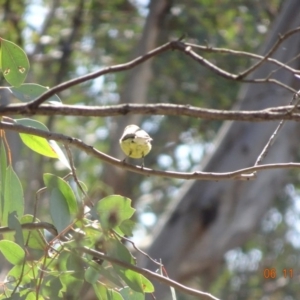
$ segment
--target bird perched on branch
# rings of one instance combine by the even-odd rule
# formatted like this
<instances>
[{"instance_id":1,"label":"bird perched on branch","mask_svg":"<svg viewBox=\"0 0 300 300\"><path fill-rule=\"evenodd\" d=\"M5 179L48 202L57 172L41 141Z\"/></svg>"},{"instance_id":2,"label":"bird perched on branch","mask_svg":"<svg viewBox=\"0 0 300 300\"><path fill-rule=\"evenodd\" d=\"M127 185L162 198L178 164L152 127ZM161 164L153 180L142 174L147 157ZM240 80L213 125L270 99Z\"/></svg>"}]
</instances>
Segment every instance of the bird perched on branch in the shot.
<instances>
[{"instance_id":1,"label":"bird perched on branch","mask_svg":"<svg viewBox=\"0 0 300 300\"><path fill-rule=\"evenodd\" d=\"M138 159L142 158L143 159L142 166L143 168L144 164L144 158L150 151L152 147L151 142L153 140L146 131L143 130L136 125L128 125L124 130L123 134L119 141L120 145L121 148L126 155L128 157L135 158L133 159ZM124 162L126 159L125 157Z\"/></svg>"}]
</instances>

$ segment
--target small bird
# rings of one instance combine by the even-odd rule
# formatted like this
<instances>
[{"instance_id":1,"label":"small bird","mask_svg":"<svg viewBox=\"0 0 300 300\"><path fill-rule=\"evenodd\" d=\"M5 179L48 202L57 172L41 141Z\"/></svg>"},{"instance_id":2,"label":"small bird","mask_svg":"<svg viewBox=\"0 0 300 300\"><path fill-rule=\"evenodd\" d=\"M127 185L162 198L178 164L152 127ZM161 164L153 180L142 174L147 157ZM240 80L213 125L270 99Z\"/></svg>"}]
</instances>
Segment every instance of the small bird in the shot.
<instances>
[{"instance_id":1,"label":"small bird","mask_svg":"<svg viewBox=\"0 0 300 300\"><path fill-rule=\"evenodd\" d=\"M142 166L143 168L144 164L144 158L150 151L152 147L151 142L153 140L149 135L149 134L140 128L136 125L128 125L124 130L123 134L119 141L120 145L121 148L126 155L128 157L135 158L133 159L138 159L142 158L143 159ZM125 157L124 162L126 159Z\"/></svg>"}]
</instances>

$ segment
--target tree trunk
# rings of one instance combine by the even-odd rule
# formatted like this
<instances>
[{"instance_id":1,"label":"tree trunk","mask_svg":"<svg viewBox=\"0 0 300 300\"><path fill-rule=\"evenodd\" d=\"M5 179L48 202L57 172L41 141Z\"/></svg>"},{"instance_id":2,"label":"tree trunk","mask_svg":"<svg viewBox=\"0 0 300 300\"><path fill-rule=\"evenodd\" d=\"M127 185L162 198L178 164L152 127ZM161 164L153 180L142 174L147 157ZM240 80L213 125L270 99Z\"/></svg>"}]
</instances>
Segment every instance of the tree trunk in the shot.
<instances>
[{"instance_id":1,"label":"tree trunk","mask_svg":"<svg viewBox=\"0 0 300 300\"><path fill-rule=\"evenodd\" d=\"M181 282L185 281L196 275L203 275L203 278L212 278L219 266L225 252L243 244L255 230L263 216L271 206L274 198L281 192L286 180L287 169L274 170L259 172L256 180L244 182L234 180L217 182L198 181L188 182L182 187L179 197L173 200L167 211L158 224L152 243L147 252L151 257L162 261L170 277ZM235 170L253 165L278 124L278 122L258 123L234 122L226 122L222 127L216 140L214 151L201 167L202 171L222 172ZM292 98L293 94L275 85L274 84L244 84L241 90L238 103L235 109L248 110L253 110L288 104ZM287 122L281 131L276 141L263 163L290 162L295 158L299 137L299 126L294 122ZM281 12L276 20L261 53L265 54L277 40L279 34L283 34L300 25L300 13L298 0L285 1ZM300 37L298 33L285 41L272 57L282 62L288 62L299 53L300 45ZM290 86L295 86L296 80L290 72L280 69L271 76ZM274 65L265 63L253 73L253 78L265 78L273 71L279 68ZM156 297L161 300L168 291L167 287L161 285L156 287ZM153 263L142 261L143 267L154 269ZM288 64L299 69L299 59Z\"/></svg>"}]
</instances>

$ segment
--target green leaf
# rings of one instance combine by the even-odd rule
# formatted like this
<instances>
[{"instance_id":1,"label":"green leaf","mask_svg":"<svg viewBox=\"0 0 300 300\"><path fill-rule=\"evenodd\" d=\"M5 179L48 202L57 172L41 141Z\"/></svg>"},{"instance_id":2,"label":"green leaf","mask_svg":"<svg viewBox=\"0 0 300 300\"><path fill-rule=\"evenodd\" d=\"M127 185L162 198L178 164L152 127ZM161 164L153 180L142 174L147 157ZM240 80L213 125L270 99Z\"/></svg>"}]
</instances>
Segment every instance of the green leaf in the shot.
<instances>
[{"instance_id":1,"label":"green leaf","mask_svg":"<svg viewBox=\"0 0 300 300\"><path fill-rule=\"evenodd\" d=\"M71 299L76 299L80 292L84 281L75 277L69 273L65 273L60 275L60 280L63 286L64 286L66 290L66 294L64 298L62 299L68 299L68 297Z\"/></svg>"},{"instance_id":2,"label":"green leaf","mask_svg":"<svg viewBox=\"0 0 300 300\"><path fill-rule=\"evenodd\" d=\"M15 232L14 234L15 238L16 239L14 239L17 244L23 248L24 248L24 242L22 228L15 211L11 213L10 213L8 217L8 226L9 228L14 230Z\"/></svg>"},{"instance_id":3,"label":"green leaf","mask_svg":"<svg viewBox=\"0 0 300 300\"><path fill-rule=\"evenodd\" d=\"M132 216L135 211L135 209L131 207L131 200L125 197L117 195L112 195L102 199L102 200L98 202L96 208L100 218L99 217L100 222L104 229L114 228L120 225L124 220L128 219Z\"/></svg>"},{"instance_id":4,"label":"green leaf","mask_svg":"<svg viewBox=\"0 0 300 300\"><path fill-rule=\"evenodd\" d=\"M21 279L21 282L19 282L23 285L30 283L31 280L36 280L39 273L39 266L38 268L37 264L31 264L31 262L26 261L24 267L23 264L15 265L13 267L8 273L7 276L8 278L13 277L16 281L20 279ZM23 275L26 274L26 276Z\"/></svg>"},{"instance_id":5,"label":"green leaf","mask_svg":"<svg viewBox=\"0 0 300 300\"><path fill-rule=\"evenodd\" d=\"M43 300L44 298L43 296L39 294L37 298L37 296L36 292L31 291L31 292L28 293L25 299L26 300Z\"/></svg>"},{"instance_id":6,"label":"green leaf","mask_svg":"<svg viewBox=\"0 0 300 300\"><path fill-rule=\"evenodd\" d=\"M19 134L24 144L32 150L42 155L53 158L58 158L58 156L49 143L47 139L33 135L21 133ZM47 131L49 131L47 127L43 124L37 121L30 119L17 119L15 122L24 126L31 127L42 130Z\"/></svg>"},{"instance_id":7,"label":"green leaf","mask_svg":"<svg viewBox=\"0 0 300 300\"><path fill-rule=\"evenodd\" d=\"M97 281L99 277L100 273L98 269L90 266L85 270L85 280L91 284L95 284Z\"/></svg>"},{"instance_id":8,"label":"green leaf","mask_svg":"<svg viewBox=\"0 0 300 300\"><path fill-rule=\"evenodd\" d=\"M121 236L126 235L128 237L132 237L133 235L133 231L135 227L136 223L134 221L130 220L126 219L128 220L124 220L116 229Z\"/></svg>"},{"instance_id":9,"label":"green leaf","mask_svg":"<svg viewBox=\"0 0 300 300\"><path fill-rule=\"evenodd\" d=\"M71 222L71 217L67 204L63 195L57 188L55 188L51 190L50 199L50 214L54 225L57 229L59 233L60 232L64 230Z\"/></svg>"},{"instance_id":10,"label":"green leaf","mask_svg":"<svg viewBox=\"0 0 300 300\"><path fill-rule=\"evenodd\" d=\"M0 168L0 224L2 224L2 222L1 220L3 215L4 203L4 188L6 175L7 163L6 152L4 144L2 139L1 139L0 160L1 158L0 165L1 163Z\"/></svg>"},{"instance_id":11,"label":"green leaf","mask_svg":"<svg viewBox=\"0 0 300 300\"><path fill-rule=\"evenodd\" d=\"M22 216L24 212L24 201L23 190L19 179L14 171L11 166L7 166L4 188L4 195L2 205L2 215L1 222L2 226L8 226L8 218L10 214L14 212L18 217ZM8 239L13 240L14 234L12 233L7 233L3 235Z\"/></svg>"},{"instance_id":12,"label":"green leaf","mask_svg":"<svg viewBox=\"0 0 300 300\"><path fill-rule=\"evenodd\" d=\"M8 224L8 217L10 213L15 212L16 212L17 216L19 217L23 215L24 209L24 199L22 186L20 181L17 175L14 171L11 166L8 166L6 170L6 174L4 188L4 205L2 218L1 223L2 221L2 225L7 226Z\"/></svg>"},{"instance_id":13,"label":"green leaf","mask_svg":"<svg viewBox=\"0 0 300 300\"><path fill-rule=\"evenodd\" d=\"M35 300L44 299L39 297L37 299L36 297L36 293L34 292L29 292L26 296L25 300Z\"/></svg>"},{"instance_id":14,"label":"green leaf","mask_svg":"<svg viewBox=\"0 0 300 300\"><path fill-rule=\"evenodd\" d=\"M121 294L124 300L143 300L145 299L145 295L142 293L141 293L134 291L128 287L126 287L120 290L120 294Z\"/></svg>"},{"instance_id":15,"label":"green leaf","mask_svg":"<svg viewBox=\"0 0 300 300\"><path fill-rule=\"evenodd\" d=\"M29 62L26 54L20 47L13 43L7 40L1 38L1 62L3 75L6 81L13 86L20 86L24 81L28 73L29 69Z\"/></svg>"},{"instance_id":16,"label":"green leaf","mask_svg":"<svg viewBox=\"0 0 300 300\"><path fill-rule=\"evenodd\" d=\"M128 249L127 250L126 246L119 241L114 239L110 239L106 242L105 247L107 251L107 255L118 259L131 264L135 264L136 263L135 260Z\"/></svg>"},{"instance_id":17,"label":"green leaf","mask_svg":"<svg viewBox=\"0 0 300 300\"><path fill-rule=\"evenodd\" d=\"M72 271L73 276L77 278L78 279L84 279L85 274L84 274L83 270L85 266L81 256L80 256L74 252L71 252L67 259L67 265L66 263L67 269L68 271Z\"/></svg>"},{"instance_id":18,"label":"green leaf","mask_svg":"<svg viewBox=\"0 0 300 300\"><path fill-rule=\"evenodd\" d=\"M95 293L100 300L123 300L123 297L117 292L111 289L108 289L107 287L100 283L96 283L98 284L93 284L93 286Z\"/></svg>"},{"instance_id":19,"label":"green leaf","mask_svg":"<svg viewBox=\"0 0 300 300\"><path fill-rule=\"evenodd\" d=\"M2 139L1 139L0 156L0 189L1 191L1 183L2 185L4 181L5 183L5 177L7 165L7 159L5 147Z\"/></svg>"},{"instance_id":20,"label":"green leaf","mask_svg":"<svg viewBox=\"0 0 300 300\"><path fill-rule=\"evenodd\" d=\"M68 206L69 210L71 214L77 214L78 212L78 208L76 198L74 193L68 182L64 180L64 179L52 174L46 173L43 177L45 185L49 188L49 190L53 188L58 188L59 190L63 195Z\"/></svg>"},{"instance_id":21,"label":"green leaf","mask_svg":"<svg viewBox=\"0 0 300 300\"><path fill-rule=\"evenodd\" d=\"M124 286L123 282L122 281L115 271L111 266L107 267L102 266L104 265L99 265L99 264L92 260L88 261L87 262L91 268L97 269L103 278L105 278L106 281L110 281L110 286L114 285L119 288Z\"/></svg>"},{"instance_id":22,"label":"green leaf","mask_svg":"<svg viewBox=\"0 0 300 300\"><path fill-rule=\"evenodd\" d=\"M113 267L117 273L128 285L131 288L137 292L142 293L150 293L154 292L154 288L152 284L147 278L140 274L129 269L127 269L120 267L116 265L113 265Z\"/></svg>"},{"instance_id":23,"label":"green leaf","mask_svg":"<svg viewBox=\"0 0 300 300\"><path fill-rule=\"evenodd\" d=\"M20 133L20 136L24 144L32 150L44 156L53 158L57 158L69 169L71 169L70 165L62 150L54 140L48 140L44 138L33 135L28 134ZM45 131L49 131L47 127L42 123L32 119L25 118L23 119L16 119L15 122L24 126L31 127Z\"/></svg>"},{"instance_id":24,"label":"green leaf","mask_svg":"<svg viewBox=\"0 0 300 300\"><path fill-rule=\"evenodd\" d=\"M44 86L39 85L34 83L27 83L17 87L10 87L8 88L13 95L18 99L23 102L27 102L31 101L35 99L44 93L49 90L49 88ZM56 95L52 95L47 101L52 103L55 104L61 104L61 99Z\"/></svg>"},{"instance_id":25,"label":"green leaf","mask_svg":"<svg viewBox=\"0 0 300 300\"><path fill-rule=\"evenodd\" d=\"M59 177L51 174L44 174L43 179L44 177L44 182L50 192L50 211L51 217L56 228L60 232L68 226L71 222L71 217L78 213L78 208L76 199L74 194L71 188L66 181Z\"/></svg>"},{"instance_id":26,"label":"green leaf","mask_svg":"<svg viewBox=\"0 0 300 300\"><path fill-rule=\"evenodd\" d=\"M19 292L21 293L16 292L12 294L12 293L10 290L8 294L6 291L6 295L0 298L2 300L25 300L26 295L23 295L21 294L25 292ZM28 289L25 290L28 291Z\"/></svg>"},{"instance_id":27,"label":"green leaf","mask_svg":"<svg viewBox=\"0 0 300 300\"><path fill-rule=\"evenodd\" d=\"M28 246L33 249L40 250L45 250L47 245L46 241L43 235L41 230L23 230L23 237L26 242L28 240ZM34 217L31 215L25 215L21 217L20 222L21 224L28 223L32 223L34 219ZM39 222L39 220L37 219L35 219L35 222ZM29 241L28 238L28 236L29 237Z\"/></svg>"},{"instance_id":28,"label":"green leaf","mask_svg":"<svg viewBox=\"0 0 300 300\"><path fill-rule=\"evenodd\" d=\"M62 299L62 297L59 297L59 294L62 288L62 284L59 278L59 277L50 276L52 277L49 283L49 287L47 295L48 296L50 297L46 299Z\"/></svg>"},{"instance_id":29,"label":"green leaf","mask_svg":"<svg viewBox=\"0 0 300 300\"><path fill-rule=\"evenodd\" d=\"M49 144L52 149L56 154L61 163L70 170L71 170L71 167L68 160L62 150L59 146L56 141L52 140L48 140Z\"/></svg>"},{"instance_id":30,"label":"green leaf","mask_svg":"<svg viewBox=\"0 0 300 300\"><path fill-rule=\"evenodd\" d=\"M61 251L59 256L58 257L58 270L61 271L68 271L68 265L67 267L68 258L70 257L71 253L70 251Z\"/></svg>"},{"instance_id":31,"label":"green leaf","mask_svg":"<svg viewBox=\"0 0 300 300\"><path fill-rule=\"evenodd\" d=\"M7 240L1 240L0 243L0 250L6 259L8 261L12 264L17 265L23 264L25 256L25 251L17 244L11 241Z\"/></svg>"}]
</instances>

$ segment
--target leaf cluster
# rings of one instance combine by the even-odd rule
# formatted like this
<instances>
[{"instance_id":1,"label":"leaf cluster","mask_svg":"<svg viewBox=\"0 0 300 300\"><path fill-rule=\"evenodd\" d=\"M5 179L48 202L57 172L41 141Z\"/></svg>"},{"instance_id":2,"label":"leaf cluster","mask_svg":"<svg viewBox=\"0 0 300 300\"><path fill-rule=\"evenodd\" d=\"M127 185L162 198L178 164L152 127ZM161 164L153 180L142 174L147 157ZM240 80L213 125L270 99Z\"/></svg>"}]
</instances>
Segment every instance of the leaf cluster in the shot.
<instances>
[{"instance_id":1,"label":"leaf cluster","mask_svg":"<svg viewBox=\"0 0 300 300\"><path fill-rule=\"evenodd\" d=\"M73 177L68 177L63 178L49 173L43 175L44 187L36 193L36 206L33 214L24 214L24 195L22 185L16 173L12 168L9 144L6 139L5 132L1 130L0 169L0 228L3 238L0 242L0 251L4 257L13 267L7 273L5 282L0 293L0 299L65 299L70 296L74 299L81 299L85 290L91 288L94 292L98 299L144 299L146 293L152 293L154 289L152 283L141 274L129 268L125 268L122 264L136 266L136 260L124 244L123 237L132 235L134 223L131 219L135 211L131 206L131 200L125 197L117 195L111 195L102 199L95 205L90 202L87 195L87 189L84 183L77 181L74 170L65 154L55 141L33 135L20 133L20 137L23 143L38 154L51 158L59 159L67 169L73 170ZM45 92L48 88L35 84L22 84L25 78L18 66L24 66L28 61L26 56L22 49L12 43L2 39L1 48L2 66L3 74L6 80L14 86L7 88L20 101L28 102ZM41 222L35 214L41 200L41 195L48 201L50 222ZM42 123L32 119L10 119L10 121L25 126L48 131L47 127ZM95 249L102 259L89 254L88 249ZM60 99L55 95L49 100L59 106ZM105 260L105 256L119 261L119 264Z\"/></svg>"}]
</instances>

